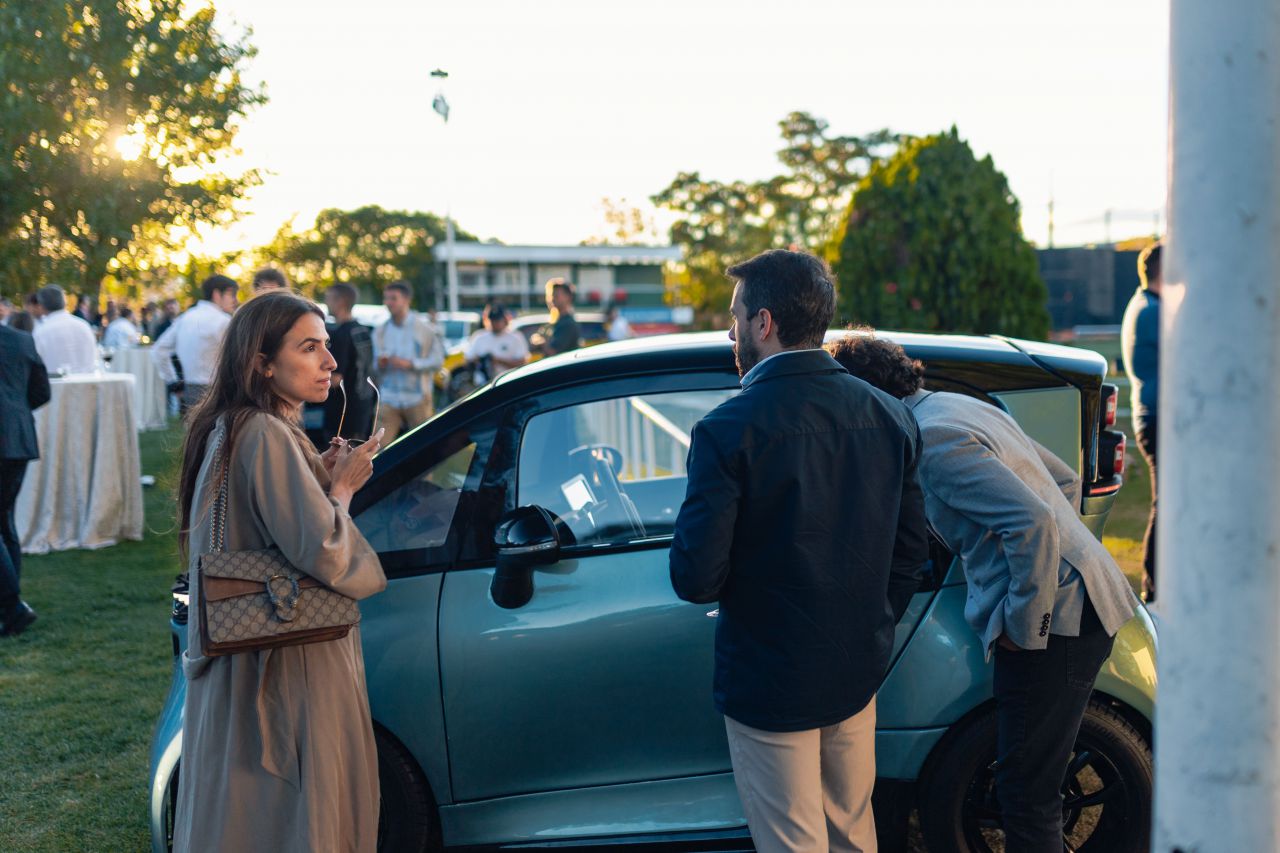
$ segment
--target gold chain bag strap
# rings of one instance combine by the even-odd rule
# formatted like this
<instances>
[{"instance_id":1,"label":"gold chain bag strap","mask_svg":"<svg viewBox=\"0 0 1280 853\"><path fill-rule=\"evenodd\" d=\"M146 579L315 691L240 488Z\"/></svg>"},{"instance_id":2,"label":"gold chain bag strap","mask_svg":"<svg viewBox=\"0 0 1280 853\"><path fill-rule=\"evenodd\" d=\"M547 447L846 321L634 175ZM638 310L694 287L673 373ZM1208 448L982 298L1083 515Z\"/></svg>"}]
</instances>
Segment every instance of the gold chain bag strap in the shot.
<instances>
[{"instance_id":1,"label":"gold chain bag strap","mask_svg":"<svg viewBox=\"0 0 1280 853\"><path fill-rule=\"evenodd\" d=\"M361 620L356 601L329 588L289 563L278 549L227 551L225 546L229 461L221 450L225 426L219 430L216 464L219 468L219 486L212 517L211 551L199 558L199 591L202 614L201 624L202 654L216 656L339 639L348 635L350 628Z\"/></svg>"}]
</instances>

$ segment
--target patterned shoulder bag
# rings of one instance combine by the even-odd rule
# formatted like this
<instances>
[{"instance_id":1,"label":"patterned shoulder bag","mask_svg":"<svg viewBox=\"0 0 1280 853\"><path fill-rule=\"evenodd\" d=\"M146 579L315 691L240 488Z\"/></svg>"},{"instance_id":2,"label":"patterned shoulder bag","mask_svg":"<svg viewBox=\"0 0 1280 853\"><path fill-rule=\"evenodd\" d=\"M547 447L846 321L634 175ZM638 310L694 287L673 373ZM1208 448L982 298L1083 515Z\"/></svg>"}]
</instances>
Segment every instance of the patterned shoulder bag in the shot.
<instances>
[{"instance_id":1,"label":"patterned shoulder bag","mask_svg":"<svg viewBox=\"0 0 1280 853\"><path fill-rule=\"evenodd\" d=\"M356 601L329 588L288 562L279 549L228 551L224 548L228 493L229 458L221 451L225 427L219 430L215 463L219 468L219 485L212 518L211 550L199 558L199 583L202 653L209 657L340 639L348 634L351 627L361 620Z\"/></svg>"}]
</instances>

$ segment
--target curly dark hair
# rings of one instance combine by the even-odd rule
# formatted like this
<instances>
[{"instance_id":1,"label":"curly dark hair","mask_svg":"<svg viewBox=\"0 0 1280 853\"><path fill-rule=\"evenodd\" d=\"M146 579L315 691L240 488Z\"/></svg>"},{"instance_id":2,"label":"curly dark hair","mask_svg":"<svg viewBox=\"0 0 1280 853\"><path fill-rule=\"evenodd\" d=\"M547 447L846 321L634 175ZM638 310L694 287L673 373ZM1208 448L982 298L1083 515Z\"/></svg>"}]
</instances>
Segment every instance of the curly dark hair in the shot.
<instances>
[{"instance_id":1,"label":"curly dark hair","mask_svg":"<svg viewBox=\"0 0 1280 853\"><path fill-rule=\"evenodd\" d=\"M900 345L891 341L877 338L867 329L856 329L850 334L838 340L826 344L826 351L852 375L897 398L904 398L916 392L923 386L924 366L922 361L911 359Z\"/></svg>"}]
</instances>

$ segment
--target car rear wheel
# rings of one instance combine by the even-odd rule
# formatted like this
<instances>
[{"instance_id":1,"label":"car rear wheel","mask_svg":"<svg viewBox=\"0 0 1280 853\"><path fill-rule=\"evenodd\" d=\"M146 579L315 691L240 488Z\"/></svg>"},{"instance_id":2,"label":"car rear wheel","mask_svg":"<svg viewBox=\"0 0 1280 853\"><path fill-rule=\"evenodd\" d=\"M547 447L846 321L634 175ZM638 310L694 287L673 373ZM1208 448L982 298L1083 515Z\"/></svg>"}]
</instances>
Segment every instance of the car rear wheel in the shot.
<instances>
[{"instance_id":1,"label":"car rear wheel","mask_svg":"<svg viewBox=\"0 0 1280 853\"><path fill-rule=\"evenodd\" d=\"M379 767L380 798L377 849L380 853L434 853L442 848L435 802L428 785L416 763L405 747L387 732L375 727L375 738Z\"/></svg>"},{"instance_id":2,"label":"car rear wheel","mask_svg":"<svg viewBox=\"0 0 1280 853\"><path fill-rule=\"evenodd\" d=\"M1064 849L1081 853L1145 853L1149 845L1152 793L1152 754L1146 739L1119 713L1102 703L1091 702L1086 712L1064 782ZM996 719L993 711L973 721L946 743L920 784L920 826L930 853L997 853L1005 848L992 768L996 752Z\"/></svg>"}]
</instances>

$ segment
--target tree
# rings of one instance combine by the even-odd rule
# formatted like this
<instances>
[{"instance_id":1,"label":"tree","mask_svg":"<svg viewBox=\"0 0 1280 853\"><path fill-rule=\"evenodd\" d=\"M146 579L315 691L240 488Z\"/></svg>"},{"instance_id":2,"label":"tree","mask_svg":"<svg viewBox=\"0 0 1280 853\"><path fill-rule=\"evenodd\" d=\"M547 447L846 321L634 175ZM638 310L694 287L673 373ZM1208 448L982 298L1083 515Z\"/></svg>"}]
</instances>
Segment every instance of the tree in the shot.
<instances>
[{"instance_id":1,"label":"tree","mask_svg":"<svg viewBox=\"0 0 1280 853\"><path fill-rule=\"evenodd\" d=\"M313 227L297 232L288 224L280 228L272 242L253 253L257 264L273 263L279 265L299 287L317 294L320 289L336 282L350 283L372 296L393 280L406 279L413 283L418 305L431 304L436 281L433 247L446 239L445 219L435 214L420 212L388 211L374 204L349 211L327 209L320 211ZM476 237L455 227L455 240L472 242Z\"/></svg>"},{"instance_id":2,"label":"tree","mask_svg":"<svg viewBox=\"0 0 1280 853\"><path fill-rule=\"evenodd\" d=\"M608 245L647 244L660 242L662 238L653 217L640 208L629 204L626 198L615 199L610 197L603 197L600 203L604 224L602 231L597 234L582 241L582 245Z\"/></svg>"},{"instance_id":3,"label":"tree","mask_svg":"<svg viewBox=\"0 0 1280 853\"><path fill-rule=\"evenodd\" d=\"M840 285L840 315L850 320L886 328L973 333L996 333L1042 340L1048 333L1047 289L1039 275L1034 251L1021 232L1019 203L989 156L978 160L953 126L949 132L907 141L893 157L875 165L856 188L843 231L836 236L829 250Z\"/></svg>"},{"instance_id":4,"label":"tree","mask_svg":"<svg viewBox=\"0 0 1280 853\"><path fill-rule=\"evenodd\" d=\"M723 274L728 266L767 249L792 246L816 251L827 243L843 218L852 187L867 169L902 138L885 129L862 136L827 136L827 122L803 112L793 112L779 122L783 145L777 156L788 171L769 180L721 182L703 179L698 172L680 172L665 190L653 196L651 201L679 215L670 230L670 240L684 249L684 268L677 277L677 300L692 305L705 322L727 315L731 286Z\"/></svg>"},{"instance_id":5,"label":"tree","mask_svg":"<svg viewBox=\"0 0 1280 853\"><path fill-rule=\"evenodd\" d=\"M226 40L215 28L215 11L210 5L187 12L185 0L79 0L72 2L20 0L0 5L0 225L0 276L26 290L41 284L51 272L75 288L96 294L113 261L123 256L130 243L153 228L221 222L235 215L234 203L260 180L255 170L231 176L219 170L219 159L233 153L239 118L266 99L260 90L244 86L240 71L254 51L244 40Z\"/></svg>"}]
</instances>

